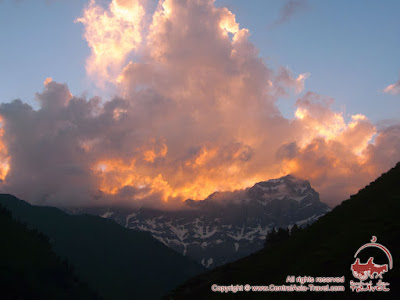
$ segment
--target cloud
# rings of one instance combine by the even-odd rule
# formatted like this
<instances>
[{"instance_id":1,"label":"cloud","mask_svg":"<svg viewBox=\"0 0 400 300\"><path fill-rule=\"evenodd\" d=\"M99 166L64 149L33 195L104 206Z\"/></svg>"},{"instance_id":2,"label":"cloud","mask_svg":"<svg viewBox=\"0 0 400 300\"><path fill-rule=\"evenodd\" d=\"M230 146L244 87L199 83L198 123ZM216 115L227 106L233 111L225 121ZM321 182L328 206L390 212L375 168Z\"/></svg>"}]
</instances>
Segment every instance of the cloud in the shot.
<instances>
[{"instance_id":1,"label":"cloud","mask_svg":"<svg viewBox=\"0 0 400 300\"><path fill-rule=\"evenodd\" d=\"M280 10L278 19L272 24L275 26L280 25L289 22L291 18L292 19L294 15L299 13L303 11L308 8L308 1L306 0L287 0Z\"/></svg>"},{"instance_id":2,"label":"cloud","mask_svg":"<svg viewBox=\"0 0 400 300\"><path fill-rule=\"evenodd\" d=\"M385 93L391 94L394 95L399 95L400 93L400 80L398 81L393 84L388 85L383 91Z\"/></svg>"},{"instance_id":3,"label":"cloud","mask_svg":"<svg viewBox=\"0 0 400 300\"><path fill-rule=\"evenodd\" d=\"M287 88L292 88L296 94L300 94L304 89L304 83L306 79L310 77L310 73L305 73L301 74L296 77L294 77L291 71L287 68L281 67L278 72L275 82L275 85L278 84L277 89L277 95L282 96L287 96Z\"/></svg>"},{"instance_id":4,"label":"cloud","mask_svg":"<svg viewBox=\"0 0 400 300\"><path fill-rule=\"evenodd\" d=\"M394 166L400 159L400 152L398 147L400 142L400 126L398 122L378 129L363 115L353 115L350 120L346 122L342 114L334 112L330 108L334 99L325 98L313 93L308 93L297 101L296 115L302 127L304 136L296 141L284 144L277 152L277 157L287 169L287 173L291 173L300 177L309 179L320 194L323 200L331 205L336 205L339 199L346 199L349 195L357 192L359 188L371 181L379 175Z\"/></svg>"},{"instance_id":5,"label":"cloud","mask_svg":"<svg viewBox=\"0 0 400 300\"><path fill-rule=\"evenodd\" d=\"M395 124L378 130L364 115L354 115L347 121L342 113L331 110L333 99L308 92L298 100L294 119L284 119L275 103L282 96L303 92L306 73L295 75L285 67L273 71L261 59L256 48L248 39L249 31L238 24L233 13L227 9L214 6L214 1L180 0L160 1L154 13L146 11L146 5L139 1L113 1L108 8L101 8L92 0L85 9L82 19L86 38L92 52L87 62L87 74L100 85L114 84L119 93L112 99L74 97L66 85L46 78L43 91L36 96L40 107L36 110L19 100L0 105L1 126L0 137L1 189L36 203L60 206L107 205L115 203L129 205L145 205L166 208L176 207L185 199L203 199L215 191L242 189L260 181L292 173L307 180L332 204L336 204L378 175L388 164L383 158L400 135ZM398 158L398 146L391 154L394 159ZM141 17L131 21L132 15Z\"/></svg>"},{"instance_id":6,"label":"cloud","mask_svg":"<svg viewBox=\"0 0 400 300\"><path fill-rule=\"evenodd\" d=\"M87 6L82 17L75 20L75 22L85 24L85 32L84 36L88 44L92 51L92 55L87 60L86 65L86 69L89 76L96 80L99 86L103 87L106 81L116 81L118 73L128 54L137 49L142 41L142 35L141 30L145 12L143 4L140 0L127 1L119 0L112 1L109 5L108 10L97 4L95 0L91 0Z\"/></svg>"},{"instance_id":7,"label":"cloud","mask_svg":"<svg viewBox=\"0 0 400 300\"><path fill-rule=\"evenodd\" d=\"M55 2L63 1L65 0L45 0L46 5L47 4L51 4ZM14 2L21 3L19 2L23 2L26 0L14 0ZM2 1L4 0L0 0L0 4Z\"/></svg>"}]
</instances>

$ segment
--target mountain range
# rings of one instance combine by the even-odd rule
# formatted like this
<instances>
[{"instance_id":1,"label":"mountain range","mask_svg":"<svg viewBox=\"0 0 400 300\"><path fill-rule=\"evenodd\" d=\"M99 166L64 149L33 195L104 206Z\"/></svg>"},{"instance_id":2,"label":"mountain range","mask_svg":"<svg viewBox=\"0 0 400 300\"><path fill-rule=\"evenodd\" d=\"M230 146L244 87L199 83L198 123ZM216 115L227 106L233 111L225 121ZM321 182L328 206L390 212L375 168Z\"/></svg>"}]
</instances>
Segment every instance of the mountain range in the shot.
<instances>
[{"instance_id":1,"label":"mountain range","mask_svg":"<svg viewBox=\"0 0 400 300\"><path fill-rule=\"evenodd\" d=\"M266 234L276 227L290 227L294 225L304 226L315 221L330 210L328 206L320 201L318 193L313 189L308 181L297 178L290 174L281 178L260 182L249 188L232 192L215 192L205 199L200 201L186 200L180 210L169 211L146 208L100 208L77 210L73 213L90 213L114 220L126 228L148 232L159 241L178 252L193 259L207 268L212 268L244 257L263 248Z\"/></svg>"},{"instance_id":2,"label":"mountain range","mask_svg":"<svg viewBox=\"0 0 400 300\"><path fill-rule=\"evenodd\" d=\"M42 287L47 281L39 282L41 279L59 275L50 269L41 268L38 259L56 260L57 256L62 260L73 266L74 272L79 278L78 282L84 282L89 286L90 290L94 291L103 299L158 299L182 281L191 277L203 271L202 267L188 257L184 257L153 238L149 233L127 229L110 220L90 215L70 215L54 207L33 206L11 195L0 194L0 205L10 211L14 220L25 224L31 230L35 230L48 239L48 245L54 253L46 255L38 255L34 248L22 249L26 247L30 247L31 243L24 244L25 238L19 241L20 251L25 251L26 255L24 265L15 259L13 264L7 262L9 258L2 256L0 266L10 265L18 271L5 274L6 269L0 268L1 282L11 282L13 277L30 280L27 285ZM65 294L70 286L79 288L79 284L74 282L67 270L60 270L66 274ZM14 224L9 222L3 229L9 236ZM51 292L53 285L49 284L47 297L38 297L38 299L48 298L52 295L59 295ZM41 270L48 273L34 278ZM67 299L79 298L72 293ZM2 248L10 241L4 241ZM63 299L62 295L53 299ZM82 287L80 294L86 292ZM19 237L13 237L12 242Z\"/></svg>"},{"instance_id":3,"label":"mountain range","mask_svg":"<svg viewBox=\"0 0 400 300\"><path fill-rule=\"evenodd\" d=\"M267 241L274 241L256 252L238 260L219 266L207 272L199 264L167 247L152 237L150 230L139 231L128 229L106 218L118 212L109 209L103 212L103 218L91 215L70 215L56 208L33 206L8 194L0 194L0 282L2 299L158 299L164 295L164 299L248 299L269 298L290 299L294 298L311 299L329 298L400 299L400 269L396 264L400 259L400 162L395 167L332 210L320 202L317 194L306 181L290 176L259 183L245 190L228 193L216 192L203 201L185 201L187 209L171 213L170 220L180 212L182 218L199 218L203 215L203 220L227 222L238 220L245 226L254 227L262 217L267 219ZM260 292L216 293L211 290L212 284L225 285L248 284L252 285L287 284L287 276L330 277L344 277L345 292L270 293ZM358 253L357 249L370 242L379 243L385 246L393 257L394 267L383 274L382 280L389 283L390 292L373 292L354 293L349 287L351 280L357 280L351 270L356 258L363 264L373 257L376 264L383 266L389 262L386 254L379 249L371 247ZM283 227L287 223L301 225L319 218L309 226L291 231L290 235L272 234L271 227ZM222 232L211 233L213 228L203 226L198 238L202 236L210 238ZM128 225L139 214L155 211L149 209L132 213L124 218ZM226 231L225 239L234 232ZM317 217L324 208L325 215ZM143 222L151 226L152 222Z\"/></svg>"},{"instance_id":4,"label":"mountain range","mask_svg":"<svg viewBox=\"0 0 400 300\"><path fill-rule=\"evenodd\" d=\"M361 298L366 299L400 299L400 268L398 264L400 260L400 162L395 167L339 205L308 227L292 235L271 247L267 247L249 256L234 262L223 265L191 279L171 292L165 299L256 299L274 298L285 299L299 298L304 299L334 298L347 299ZM382 281L389 283L390 292L365 292L357 293L352 291L349 287L351 280L357 281L351 270L351 266L355 261L357 250L364 245L374 241L374 237L378 240L374 242L385 246L392 255L394 264L393 269L388 268L388 272L383 275ZM211 290L213 284L229 286L238 284L255 286L283 285L290 285L287 281L288 276L329 277L344 277L344 292L258 292L218 293ZM364 263L372 256L375 263L381 265L390 264L387 255L379 247L368 247L356 256Z\"/></svg>"}]
</instances>

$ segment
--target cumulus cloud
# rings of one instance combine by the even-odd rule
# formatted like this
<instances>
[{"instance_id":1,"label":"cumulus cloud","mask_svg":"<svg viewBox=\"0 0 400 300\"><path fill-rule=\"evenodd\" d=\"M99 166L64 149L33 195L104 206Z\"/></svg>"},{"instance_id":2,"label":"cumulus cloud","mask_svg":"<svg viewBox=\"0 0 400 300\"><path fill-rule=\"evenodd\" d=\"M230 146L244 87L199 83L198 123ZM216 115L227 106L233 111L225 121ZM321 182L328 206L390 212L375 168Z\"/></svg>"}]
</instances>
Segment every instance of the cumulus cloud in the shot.
<instances>
[{"instance_id":1,"label":"cumulus cloud","mask_svg":"<svg viewBox=\"0 0 400 300\"><path fill-rule=\"evenodd\" d=\"M99 85L114 84L120 93L112 99L74 97L66 85L58 83L49 78L44 81L44 91L36 95L40 108L36 110L19 100L0 105L0 114L2 118L0 151L2 190L12 193L36 203L63 206L117 204L150 205L167 208L175 207L185 199L203 199L215 191L242 189L259 181L292 173L309 180L328 202L336 204L382 171L389 164L382 159L400 134L395 125L377 130L364 115L354 115L348 120L341 114L332 110L332 99L308 92L297 101L296 115L292 120L284 118L275 104L280 97L302 92L307 73L295 75L286 68L271 70L258 55L258 51L248 39L249 32L237 23L234 14L227 9L215 7L213 0L170 0L160 1L154 13L146 12L146 5L139 1L113 0L108 8L104 8L91 1L79 20L85 28L85 36L92 51L86 65L88 73ZM398 157L398 146L392 153L393 161ZM375 143L370 143L375 135Z\"/></svg>"},{"instance_id":2,"label":"cumulus cloud","mask_svg":"<svg viewBox=\"0 0 400 300\"><path fill-rule=\"evenodd\" d=\"M325 98L313 93L307 93L304 97L298 100L296 114L297 120L303 128L302 132L304 136L296 141L284 144L277 152L277 159L282 161L282 165L287 168L288 172L303 178L308 178L321 194L323 200L331 205L337 204L339 199L345 199L351 194L356 193L358 189L395 165L400 159L400 152L398 147L400 142L400 123L394 123L389 126L378 129L363 115L354 115L346 122L342 113L333 112L330 107L334 99Z\"/></svg>"},{"instance_id":3,"label":"cumulus cloud","mask_svg":"<svg viewBox=\"0 0 400 300\"><path fill-rule=\"evenodd\" d=\"M106 81L110 81L115 82L118 74L128 54L137 49L142 41L142 34L141 32L145 11L142 1L138 0L129 1L123 0L118 0L112 1L107 9L97 4L95 0L91 0L86 8L82 17L74 21L85 25L85 30L84 37L92 51L92 55L87 59L86 68L88 75L95 79L99 86L104 87Z\"/></svg>"},{"instance_id":4,"label":"cumulus cloud","mask_svg":"<svg viewBox=\"0 0 400 300\"><path fill-rule=\"evenodd\" d=\"M300 94L304 89L304 83L306 79L310 77L310 73L305 73L301 74L296 77L294 77L293 73L287 68L281 67L279 70L277 75L275 79L275 84L277 84L276 91L277 89L277 96L288 96L287 89L290 88L297 94ZM273 85L272 81L270 85Z\"/></svg>"}]
</instances>

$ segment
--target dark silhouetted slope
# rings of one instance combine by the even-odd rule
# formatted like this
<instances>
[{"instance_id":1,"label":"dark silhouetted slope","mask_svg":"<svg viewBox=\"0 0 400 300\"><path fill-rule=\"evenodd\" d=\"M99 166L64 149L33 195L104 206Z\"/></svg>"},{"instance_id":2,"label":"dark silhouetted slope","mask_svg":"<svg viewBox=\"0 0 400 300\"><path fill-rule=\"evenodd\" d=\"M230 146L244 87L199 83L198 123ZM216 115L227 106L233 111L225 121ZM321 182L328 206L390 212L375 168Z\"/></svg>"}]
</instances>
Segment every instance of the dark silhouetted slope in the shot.
<instances>
[{"instance_id":1,"label":"dark silhouetted slope","mask_svg":"<svg viewBox=\"0 0 400 300\"><path fill-rule=\"evenodd\" d=\"M238 261L222 266L188 281L174 290L166 299L205 299L258 298L267 299L272 297L286 299L297 298L301 297L305 299L334 298L353 298L400 299L400 163L389 171L321 218L305 230L298 232L274 247L269 247ZM386 294L378 293L364 293L357 295L349 290L349 280L355 280L351 273L350 266L355 260L354 255L358 248L364 244L370 242L372 235L377 236L379 242L385 246L391 251L394 261L394 268L384 275L384 281L390 282L391 292ZM284 284L288 275L301 276L345 276L345 284L346 292L337 294L308 292L304 294L284 293L267 293L241 292L237 294L218 294L211 292L211 285L215 283L220 285L241 284L259 285ZM361 253L361 257L365 263L369 256L374 256L375 262L381 264L388 263L386 257L380 249L369 248Z\"/></svg>"},{"instance_id":2,"label":"dark silhouetted slope","mask_svg":"<svg viewBox=\"0 0 400 300\"><path fill-rule=\"evenodd\" d=\"M14 220L11 215L11 213L0 205L0 299L97 299L94 293L90 291L88 287L80 282L75 275L66 261L61 261L52 250L47 238L36 231L29 229L23 224Z\"/></svg>"},{"instance_id":3,"label":"dark silhouetted slope","mask_svg":"<svg viewBox=\"0 0 400 300\"><path fill-rule=\"evenodd\" d=\"M55 252L63 258L67 258L73 265L78 276L87 283L105 299L157 299L183 281L203 271L202 267L189 259L180 255L153 238L149 233L130 230L122 227L113 221L94 216L85 215L71 216L56 208L48 207L33 206L10 195L0 195L0 203L8 208L16 218L43 233L49 238Z\"/></svg>"}]
</instances>

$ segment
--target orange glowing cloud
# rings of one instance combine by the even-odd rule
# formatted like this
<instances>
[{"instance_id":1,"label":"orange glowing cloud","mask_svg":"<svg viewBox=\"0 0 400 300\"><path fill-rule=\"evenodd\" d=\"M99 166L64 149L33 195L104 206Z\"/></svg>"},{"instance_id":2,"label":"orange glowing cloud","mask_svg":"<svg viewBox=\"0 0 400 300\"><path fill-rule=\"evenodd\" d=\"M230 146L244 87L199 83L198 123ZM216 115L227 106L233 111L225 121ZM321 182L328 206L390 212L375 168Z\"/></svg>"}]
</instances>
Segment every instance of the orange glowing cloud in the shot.
<instances>
[{"instance_id":1,"label":"orange glowing cloud","mask_svg":"<svg viewBox=\"0 0 400 300\"><path fill-rule=\"evenodd\" d=\"M4 181L10 168L9 163L9 158L7 149L3 140L4 132L4 125L3 120L0 116L0 181Z\"/></svg>"},{"instance_id":2,"label":"orange glowing cloud","mask_svg":"<svg viewBox=\"0 0 400 300\"><path fill-rule=\"evenodd\" d=\"M351 120L347 125L344 119L343 113L331 111L330 105L333 103L333 99L319 97L319 95L309 92L302 98L297 101L297 108L295 112L295 115L304 127L306 134L301 142L305 144L317 137L323 138L327 140L335 140L342 139L347 135L349 131L357 127L360 123L365 122L369 123L367 118L360 114L351 116ZM365 147L375 133L373 126L367 134L368 138L364 144Z\"/></svg>"},{"instance_id":3,"label":"orange glowing cloud","mask_svg":"<svg viewBox=\"0 0 400 300\"><path fill-rule=\"evenodd\" d=\"M44 86L48 85L49 83L53 81L54 80L50 77L47 77L44 81Z\"/></svg>"},{"instance_id":4,"label":"orange glowing cloud","mask_svg":"<svg viewBox=\"0 0 400 300\"><path fill-rule=\"evenodd\" d=\"M143 6L139 0L129 1L115 0L110 3L108 11L97 5L95 0L91 0L84 12L83 17L76 19L76 21L85 24L85 32L84 36L92 52L91 56L88 58L86 66L87 73L96 80L99 85L103 86L105 81L115 82L117 76L128 55L133 51L138 49L142 40L142 23L145 11Z\"/></svg>"},{"instance_id":5,"label":"orange glowing cloud","mask_svg":"<svg viewBox=\"0 0 400 300\"><path fill-rule=\"evenodd\" d=\"M350 194L356 192L362 182L366 182L376 176L377 172L372 170L371 154L369 151L373 137L378 133L376 128L363 114L352 115L350 121L346 122L342 113L333 112L330 108L333 99L324 98L312 93L308 93L302 99L297 100L296 121L303 128L303 134L294 142L286 144L278 151L283 163L285 172L294 174L310 180L322 195L326 201L333 205L338 197L344 199ZM346 181L353 182L346 185Z\"/></svg>"},{"instance_id":6,"label":"orange glowing cloud","mask_svg":"<svg viewBox=\"0 0 400 300\"><path fill-rule=\"evenodd\" d=\"M316 138L322 138L326 141L335 141L347 146L349 152L356 154L361 157L363 152L369 144L376 132L375 126L368 120L366 116L359 114L351 116L351 119L348 123L344 120L343 113L334 112L330 109L330 105L333 99L322 99L317 95L312 93L308 93L302 98L297 101L297 108L295 114L303 127L306 134L298 143L304 146L308 144Z\"/></svg>"}]
</instances>

